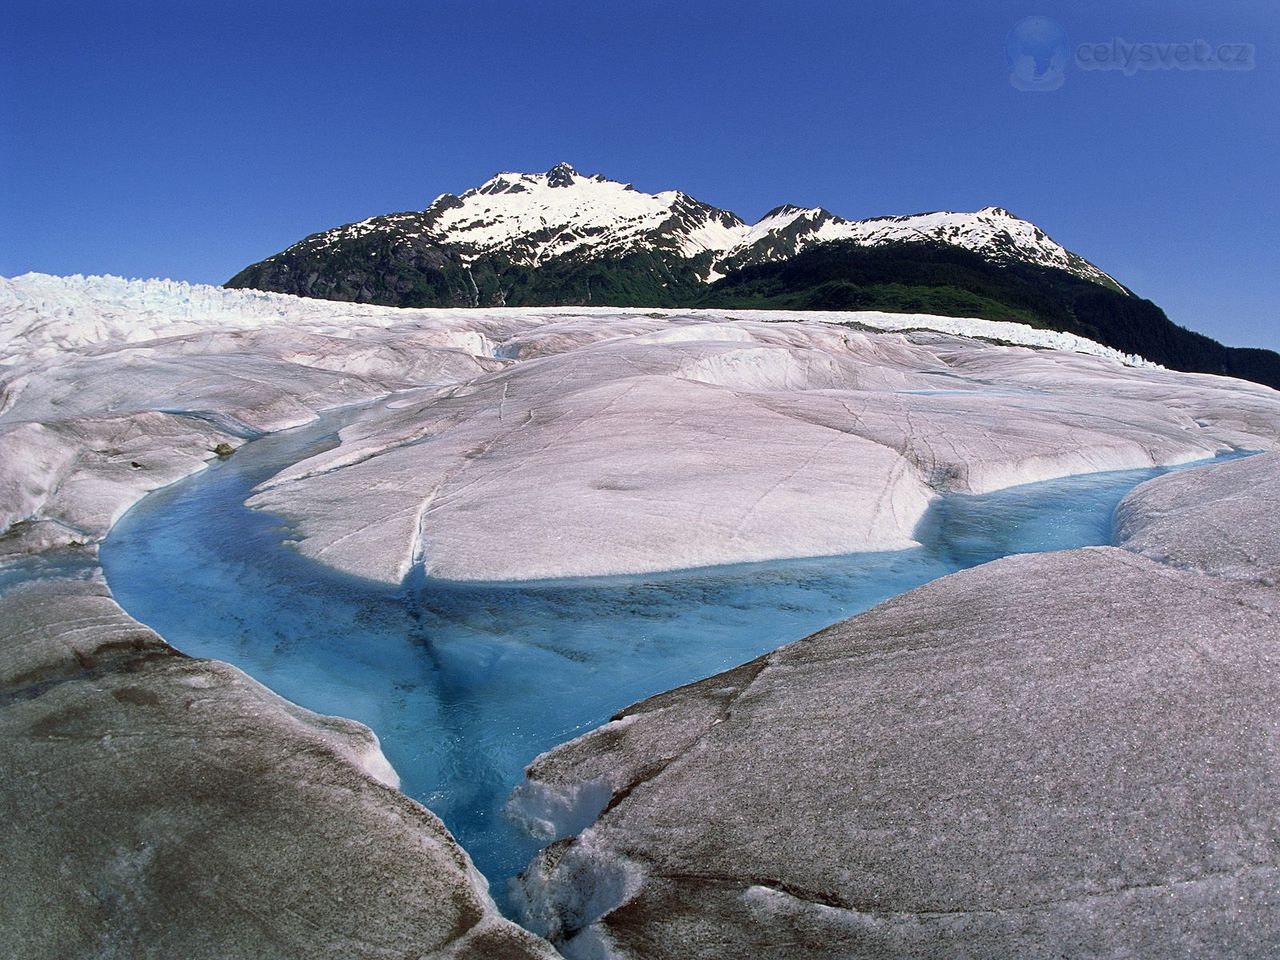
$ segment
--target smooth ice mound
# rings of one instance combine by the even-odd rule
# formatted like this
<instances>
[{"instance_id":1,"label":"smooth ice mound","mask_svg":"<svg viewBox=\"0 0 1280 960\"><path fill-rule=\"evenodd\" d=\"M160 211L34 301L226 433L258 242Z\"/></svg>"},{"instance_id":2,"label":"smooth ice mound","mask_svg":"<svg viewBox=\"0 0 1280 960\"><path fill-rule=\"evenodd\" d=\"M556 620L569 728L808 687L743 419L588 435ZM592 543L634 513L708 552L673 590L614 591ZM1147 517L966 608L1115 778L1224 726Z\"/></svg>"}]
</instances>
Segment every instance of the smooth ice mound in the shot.
<instances>
[{"instance_id":1,"label":"smooth ice mound","mask_svg":"<svg viewBox=\"0 0 1280 960\"><path fill-rule=\"evenodd\" d=\"M914 533L936 493L977 493L1069 475L1194 461L1246 444L1234 428L1221 429L1199 400L1171 399L1156 373L1132 385L1119 367L1021 351L1007 365L988 370L971 355L1001 348L872 336L848 329L789 323L693 323L700 341L638 334L599 338L610 328L582 321L560 324L550 339L562 352L539 355L453 386L422 391L396 409L372 407L342 432L340 445L282 471L255 490L250 504L289 520L300 551L348 574L397 585L418 562L436 578L485 582L616 575L914 547Z\"/></svg>"},{"instance_id":2,"label":"smooth ice mound","mask_svg":"<svg viewBox=\"0 0 1280 960\"><path fill-rule=\"evenodd\" d=\"M534 839L503 814L507 799L533 757L606 721L615 711L637 700L725 669L942 575L1010 553L1061 549L1110 541L1112 510L1127 490L1160 470L1125 471L1046 482L979 496L949 496L935 502L917 532L922 548L636 576L520 583L457 583L420 579L392 587L346 576L301 555L281 541L289 533L275 517L243 506L252 488L288 465L331 447L348 412L327 415L321 423L253 440L230 459L146 498L119 522L100 552L111 590L123 607L186 653L232 662L278 693L312 710L358 720L375 730L406 791L441 816L503 899L506 880L523 868L546 839ZM551 810L544 830L556 827Z\"/></svg>"}]
</instances>

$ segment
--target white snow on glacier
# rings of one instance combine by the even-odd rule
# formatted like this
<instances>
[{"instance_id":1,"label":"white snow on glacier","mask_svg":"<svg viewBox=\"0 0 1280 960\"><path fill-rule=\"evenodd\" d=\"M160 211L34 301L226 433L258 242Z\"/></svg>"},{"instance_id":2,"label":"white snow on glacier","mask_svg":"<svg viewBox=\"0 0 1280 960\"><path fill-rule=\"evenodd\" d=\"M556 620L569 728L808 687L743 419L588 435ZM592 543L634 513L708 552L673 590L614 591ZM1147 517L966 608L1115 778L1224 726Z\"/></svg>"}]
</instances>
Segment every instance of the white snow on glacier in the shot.
<instances>
[{"instance_id":1,"label":"white snow on glacier","mask_svg":"<svg viewBox=\"0 0 1280 960\"><path fill-rule=\"evenodd\" d=\"M524 787L510 808L507 799L533 757L599 724L628 703L721 670L951 571L1010 553L1061 549L1108 540L1111 511L1122 494L1156 469L1073 477L979 496L953 495L933 500L916 549L620 577L513 584L453 583L419 577L394 585L355 580L301 556L281 543L281 526L272 516L243 506L252 487L290 463L333 443L333 430L357 412L340 409L307 426L263 437L214 467L145 499L119 523L101 549L111 590L125 608L188 654L233 662L282 695L315 711L356 719L374 729L406 792L440 815L503 898L503 885L547 840L586 827L614 791L607 777L592 785L545 791Z\"/></svg>"},{"instance_id":2,"label":"white snow on glacier","mask_svg":"<svg viewBox=\"0 0 1280 960\"><path fill-rule=\"evenodd\" d=\"M406 310L155 281L27 275L0 284L0 491L6 508L0 522L22 534L4 548L21 552L59 540L96 540L141 495L202 467L219 444L309 422L325 410L398 394L361 412L342 432L340 445L265 479L251 501L287 521L297 549L344 572L396 584L418 567L436 579L517 580L630 573L912 547L930 502L948 492L979 493L1072 474L1173 464L1275 444L1277 394L1239 381L1127 365L1114 351L1057 333L988 321L890 314L623 310L600 308Z\"/></svg>"},{"instance_id":3,"label":"white snow on glacier","mask_svg":"<svg viewBox=\"0 0 1280 960\"><path fill-rule=\"evenodd\" d=\"M678 320L572 318L534 328L516 338L520 362L465 383L371 410L343 431L340 446L296 464L261 486L250 503L289 520L300 550L347 573L395 584L418 563L433 577L461 580L519 580L619 574L911 547L930 500L945 492L978 493L1067 475L1183 463L1234 449L1274 445L1278 398L1270 391L1237 382L1126 368L1097 358L980 344L935 334L875 334L830 324L766 322L736 316Z\"/></svg>"},{"instance_id":4,"label":"white snow on glacier","mask_svg":"<svg viewBox=\"0 0 1280 960\"><path fill-rule=\"evenodd\" d=\"M1240 380L1166 372L1073 337L1008 324L883 314L555 309L400 310L154 281L28 276L0 281L0 563L56 544L101 542L113 592L188 652L231 659L308 707L363 719L377 729L407 791L441 811L495 877L522 861L506 827L493 827L524 762L633 700L729 665L949 570L1013 552L1106 542L1117 491L1165 466L1280 445L1280 394ZM523 812L549 830L583 820L596 796L531 798ZM528 716L530 677L538 677L538 717Z\"/></svg>"},{"instance_id":5,"label":"white snow on glacier","mask_svg":"<svg viewBox=\"0 0 1280 960\"><path fill-rule=\"evenodd\" d=\"M32 273L0 280L0 364L37 360L89 346L130 343L217 330L247 330L283 326L316 333L351 337L366 329L416 325L432 328L443 338L439 345L452 345L483 355L491 349L482 332L485 323L545 322L566 317L724 316L725 311L701 310L666 311L641 308L583 307L416 309L346 303L167 280L133 280L110 276L55 276ZM803 320L859 324L879 330L930 330L1033 347L1078 352L1147 367L1149 362L1072 334L1036 329L1021 323L917 314L892 314L873 311L821 312L748 310L729 312L734 316L763 320Z\"/></svg>"}]
</instances>

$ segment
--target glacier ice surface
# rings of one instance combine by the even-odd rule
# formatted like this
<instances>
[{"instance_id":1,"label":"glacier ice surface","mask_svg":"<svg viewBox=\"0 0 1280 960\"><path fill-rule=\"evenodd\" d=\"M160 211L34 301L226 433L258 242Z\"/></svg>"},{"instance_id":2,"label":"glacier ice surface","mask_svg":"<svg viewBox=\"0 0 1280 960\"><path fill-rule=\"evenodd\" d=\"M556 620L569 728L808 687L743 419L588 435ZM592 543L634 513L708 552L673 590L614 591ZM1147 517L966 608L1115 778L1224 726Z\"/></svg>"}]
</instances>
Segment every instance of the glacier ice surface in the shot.
<instances>
[{"instance_id":1,"label":"glacier ice surface","mask_svg":"<svg viewBox=\"0 0 1280 960\"><path fill-rule=\"evenodd\" d=\"M1153 469L1072 477L981 495L954 494L935 500L918 532L922 545L910 549L638 575L515 583L474 583L419 579L393 585L342 575L299 554L285 543L292 533L277 517L243 506L248 491L289 463L334 448L336 432L361 411L348 408L309 426L264 437L206 471L147 498L125 516L102 547L101 558L113 591L124 607L186 652L233 662L283 696L317 711L350 717L375 729L404 789L442 817L503 898L503 881L521 869L548 836L563 836L588 823L607 799L606 786L518 797L513 813L540 836L531 836L507 815L506 801L530 759L604 721L628 703L732 666L945 573L1007 554L1109 542L1111 512L1125 491L1154 473Z\"/></svg>"}]
</instances>

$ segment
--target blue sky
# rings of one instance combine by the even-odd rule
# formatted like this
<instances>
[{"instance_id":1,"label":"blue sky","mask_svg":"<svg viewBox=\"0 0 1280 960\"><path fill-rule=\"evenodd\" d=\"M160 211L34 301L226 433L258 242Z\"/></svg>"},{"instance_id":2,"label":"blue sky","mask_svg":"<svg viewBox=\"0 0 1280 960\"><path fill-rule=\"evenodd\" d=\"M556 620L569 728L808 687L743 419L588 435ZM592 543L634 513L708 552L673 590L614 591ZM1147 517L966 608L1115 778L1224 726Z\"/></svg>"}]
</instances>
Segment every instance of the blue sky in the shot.
<instances>
[{"instance_id":1,"label":"blue sky","mask_svg":"<svg viewBox=\"0 0 1280 960\"><path fill-rule=\"evenodd\" d=\"M1280 347L1280 189L1280 8L1271 0L1224 2L873 2L450 0L266 2L17 0L0 28L0 272L106 273L217 282L308 233L383 212L422 208L439 192L458 192L503 169L542 170L560 160L653 190L677 187L751 220L780 202L823 206L848 218L1000 204L1029 219L1166 309L1174 320L1234 344ZM1069 63L1061 90L1025 93L1011 86L1004 45L1011 28L1028 14L1053 18L1076 45L1112 40L1254 44L1256 67L1249 71L1084 71Z\"/></svg>"}]
</instances>

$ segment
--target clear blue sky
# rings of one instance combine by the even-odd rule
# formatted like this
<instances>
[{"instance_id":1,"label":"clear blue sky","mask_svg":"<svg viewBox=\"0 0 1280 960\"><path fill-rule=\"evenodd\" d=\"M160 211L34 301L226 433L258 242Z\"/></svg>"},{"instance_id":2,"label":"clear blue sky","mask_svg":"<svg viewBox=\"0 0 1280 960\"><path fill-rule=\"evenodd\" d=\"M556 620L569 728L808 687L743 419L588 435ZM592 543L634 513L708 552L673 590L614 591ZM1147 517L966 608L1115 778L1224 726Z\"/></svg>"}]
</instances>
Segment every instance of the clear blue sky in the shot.
<instances>
[{"instance_id":1,"label":"clear blue sky","mask_svg":"<svg viewBox=\"0 0 1280 960\"><path fill-rule=\"evenodd\" d=\"M1234 344L1280 347L1280 64L1280 6L1273 0L1006 3L1000 0L773 2L570 0L222 0L16 0L0 24L0 274L100 272L217 282L310 232L384 212L422 208L439 192L458 192L503 169L542 170L561 160L654 190L676 187L751 220L779 202L822 205L848 218L1000 204L1029 219L1166 309L1175 320ZM1034 13L1060 22L1072 45L1109 39L1254 43L1256 68L1247 72L1087 72L1069 64L1061 90L1022 92L1010 85L1004 42L1015 22Z\"/></svg>"}]
</instances>

